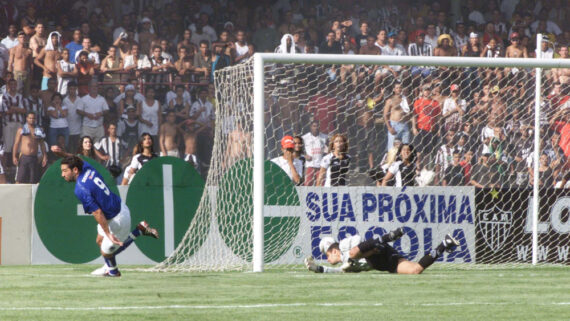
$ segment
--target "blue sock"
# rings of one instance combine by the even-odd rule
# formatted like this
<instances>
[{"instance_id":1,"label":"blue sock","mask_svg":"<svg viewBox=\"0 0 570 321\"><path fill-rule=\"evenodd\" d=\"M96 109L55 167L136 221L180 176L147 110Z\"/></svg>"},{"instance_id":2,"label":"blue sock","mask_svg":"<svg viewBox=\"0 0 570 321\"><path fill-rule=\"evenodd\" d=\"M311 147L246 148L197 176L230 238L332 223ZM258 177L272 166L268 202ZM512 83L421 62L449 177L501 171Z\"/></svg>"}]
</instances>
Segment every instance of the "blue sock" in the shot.
<instances>
[{"instance_id":1,"label":"blue sock","mask_svg":"<svg viewBox=\"0 0 570 321\"><path fill-rule=\"evenodd\" d=\"M123 251L129 246L130 246L137 237L140 236L141 232L138 228L135 228L123 242L123 244L118 250L113 253L116 255L117 255Z\"/></svg>"},{"instance_id":2,"label":"blue sock","mask_svg":"<svg viewBox=\"0 0 570 321\"><path fill-rule=\"evenodd\" d=\"M114 256L110 258L104 257L104 260L109 270L109 274L114 275L116 275L118 272L115 256Z\"/></svg>"}]
</instances>

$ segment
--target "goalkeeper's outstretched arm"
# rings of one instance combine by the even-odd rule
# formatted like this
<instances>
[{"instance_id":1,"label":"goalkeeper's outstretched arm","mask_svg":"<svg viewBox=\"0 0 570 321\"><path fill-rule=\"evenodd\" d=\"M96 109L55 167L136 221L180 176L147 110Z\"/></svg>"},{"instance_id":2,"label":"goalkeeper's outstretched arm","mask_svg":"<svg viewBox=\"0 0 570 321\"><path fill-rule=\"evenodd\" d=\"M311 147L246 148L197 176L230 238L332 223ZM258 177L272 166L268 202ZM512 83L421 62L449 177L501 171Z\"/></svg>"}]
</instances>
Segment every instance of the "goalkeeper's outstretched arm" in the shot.
<instances>
[{"instance_id":1,"label":"goalkeeper's outstretched arm","mask_svg":"<svg viewBox=\"0 0 570 321\"><path fill-rule=\"evenodd\" d=\"M309 271L312 271L316 273L339 273L350 272L354 272L356 271L351 271L347 268L351 265L346 263L339 267L331 267L320 265L319 265L315 262L313 257L312 256L311 257L307 257L304 261L305 265Z\"/></svg>"}]
</instances>

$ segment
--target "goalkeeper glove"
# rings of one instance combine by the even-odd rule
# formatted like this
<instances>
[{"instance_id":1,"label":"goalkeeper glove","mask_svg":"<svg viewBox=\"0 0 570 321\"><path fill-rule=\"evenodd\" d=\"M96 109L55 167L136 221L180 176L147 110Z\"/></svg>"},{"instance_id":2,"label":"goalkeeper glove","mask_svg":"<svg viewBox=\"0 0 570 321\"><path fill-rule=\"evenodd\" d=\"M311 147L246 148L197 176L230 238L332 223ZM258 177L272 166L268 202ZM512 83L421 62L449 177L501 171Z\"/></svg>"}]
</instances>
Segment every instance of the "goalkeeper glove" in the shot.
<instances>
[{"instance_id":1,"label":"goalkeeper glove","mask_svg":"<svg viewBox=\"0 0 570 321\"><path fill-rule=\"evenodd\" d=\"M305 257L304 263L308 270L317 273L323 273L324 271L323 267L316 264L313 257L311 256L306 258Z\"/></svg>"}]
</instances>

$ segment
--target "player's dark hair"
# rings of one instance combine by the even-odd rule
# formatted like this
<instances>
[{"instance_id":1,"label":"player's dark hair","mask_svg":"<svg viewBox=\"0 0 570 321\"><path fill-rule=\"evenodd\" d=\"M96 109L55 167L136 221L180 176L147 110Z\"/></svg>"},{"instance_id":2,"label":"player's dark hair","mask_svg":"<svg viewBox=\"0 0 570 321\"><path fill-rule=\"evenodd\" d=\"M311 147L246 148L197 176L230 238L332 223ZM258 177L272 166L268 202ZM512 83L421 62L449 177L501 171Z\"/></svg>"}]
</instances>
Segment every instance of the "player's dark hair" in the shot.
<instances>
[{"instance_id":1,"label":"player's dark hair","mask_svg":"<svg viewBox=\"0 0 570 321\"><path fill-rule=\"evenodd\" d=\"M79 172L81 172L83 168L83 160L79 157L75 155L71 155L73 156L67 156L62 159L61 163L62 165L64 164L68 166L70 170L73 170L73 168L77 168Z\"/></svg>"},{"instance_id":2,"label":"player's dark hair","mask_svg":"<svg viewBox=\"0 0 570 321\"><path fill-rule=\"evenodd\" d=\"M334 249L340 250L339 244L340 243L336 242L332 244L331 244L327 250L327 254Z\"/></svg>"}]
</instances>

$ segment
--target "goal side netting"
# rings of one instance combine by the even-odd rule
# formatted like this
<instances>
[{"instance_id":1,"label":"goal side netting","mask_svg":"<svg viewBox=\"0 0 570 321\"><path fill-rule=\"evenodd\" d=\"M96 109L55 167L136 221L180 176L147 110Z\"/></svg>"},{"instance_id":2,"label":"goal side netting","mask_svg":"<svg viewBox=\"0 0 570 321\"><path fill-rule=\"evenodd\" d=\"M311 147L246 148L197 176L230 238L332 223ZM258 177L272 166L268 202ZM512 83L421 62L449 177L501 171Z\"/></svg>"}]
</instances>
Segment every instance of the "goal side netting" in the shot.
<instances>
[{"instance_id":1,"label":"goal side netting","mask_svg":"<svg viewBox=\"0 0 570 321\"><path fill-rule=\"evenodd\" d=\"M215 76L216 98L215 141L205 189L199 208L184 238L173 253L153 269L160 271L254 270L254 203L263 198L262 239L263 268L301 268L304 257L313 256L317 261L325 259L319 248L319 241L327 235L337 241L357 233L364 239L378 237L398 227L404 227L405 235L391 245L405 257L415 262L436 247L448 233L461 243L455 252L443 255L437 263L459 268L522 266L534 263L567 264L570 245L569 190L559 186L567 180L570 133L568 90L569 64L565 61L530 59L477 59L430 57L353 57L342 55L263 55L263 61L263 132L254 132L254 59L217 71ZM254 140L257 134L263 137L263 180L254 179ZM284 156L285 136L293 138L293 149L297 156L291 163ZM340 158L333 152L337 147L331 139L339 135L348 140ZM405 162L402 145L412 145L414 158L411 167ZM297 185L291 167L303 164L299 172L302 182ZM262 182L263 197L253 196L254 184ZM540 139L536 150L535 133Z\"/></svg>"}]
</instances>

